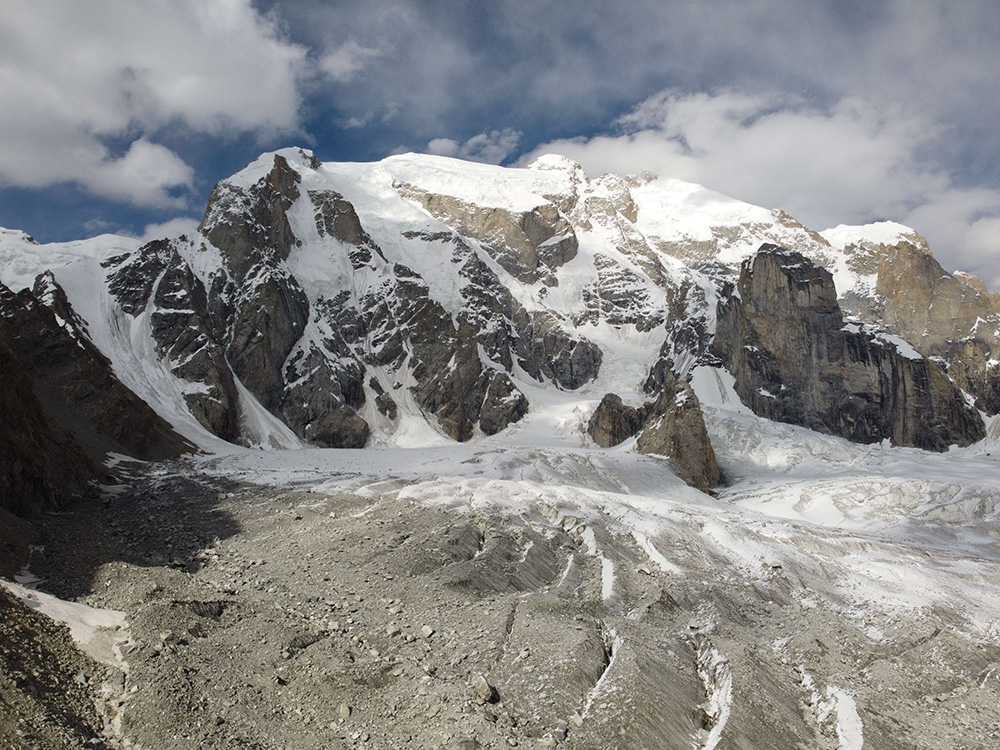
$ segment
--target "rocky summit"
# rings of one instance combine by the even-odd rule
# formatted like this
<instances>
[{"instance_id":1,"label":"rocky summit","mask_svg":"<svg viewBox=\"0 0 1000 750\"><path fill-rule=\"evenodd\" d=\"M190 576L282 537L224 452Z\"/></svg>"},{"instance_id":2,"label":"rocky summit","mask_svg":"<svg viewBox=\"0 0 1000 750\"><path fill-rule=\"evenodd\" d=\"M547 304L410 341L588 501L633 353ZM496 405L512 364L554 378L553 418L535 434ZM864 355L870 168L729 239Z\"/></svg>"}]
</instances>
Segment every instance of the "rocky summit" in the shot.
<instances>
[{"instance_id":1,"label":"rocky summit","mask_svg":"<svg viewBox=\"0 0 1000 750\"><path fill-rule=\"evenodd\" d=\"M307 149L291 148L263 155L213 189L197 229L147 242L107 235L73 243L40 245L21 231L0 233L0 748L555 748L642 750L657 748L994 748L1000 740L997 509L1000 505L1000 298L969 274L945 272L915 230L888 222L816 232L779 210L758 208L668 176L589 176L571 160L550 155L517 169L407 153L372 163L322 163Z\"/></svg>"}]
</instances>

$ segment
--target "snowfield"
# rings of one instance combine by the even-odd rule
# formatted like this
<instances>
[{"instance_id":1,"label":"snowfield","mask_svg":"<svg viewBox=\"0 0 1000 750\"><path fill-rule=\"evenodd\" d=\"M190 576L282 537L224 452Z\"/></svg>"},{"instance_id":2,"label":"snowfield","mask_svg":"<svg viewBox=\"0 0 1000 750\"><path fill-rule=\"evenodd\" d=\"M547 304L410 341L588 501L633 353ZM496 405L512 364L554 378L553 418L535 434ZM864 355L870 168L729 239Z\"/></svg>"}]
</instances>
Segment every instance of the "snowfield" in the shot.
<instances>
[{"instance_id":1,"label":"snowfield","mask_svg":"<svg viewBox=\"0 0 1000 750\"><path fill-rule=\"evenodd\" d=\"M376 498L384 494L468 513L542 514L554 524L599 523L644 549L650 566L669 575L693 574L712 561L722 562L719 574L766 580L778 569L801 582L796 594L806 606L833 607L860 622L879 616L916 616L942 606L960 615L960 628L990 639L1000 637L1000 598L995 585L1000 568L1000 454L993 455L996 438L942 454L885 445L866 446L753 416L732 389L732 377L723 370L699 367L693 379L726 483L713 498L687 486L658 457L638 455L631 440L613 449L594 448L584 430L596 401L563 394L544 403L538 396L527 419L499 435L465 443L401 449L261 451L239 450L192 460L201 472L269 486L311 489L319 493L351 492ZM608 557L595 546L589 554Z\"/></svg>"}]
</instances>

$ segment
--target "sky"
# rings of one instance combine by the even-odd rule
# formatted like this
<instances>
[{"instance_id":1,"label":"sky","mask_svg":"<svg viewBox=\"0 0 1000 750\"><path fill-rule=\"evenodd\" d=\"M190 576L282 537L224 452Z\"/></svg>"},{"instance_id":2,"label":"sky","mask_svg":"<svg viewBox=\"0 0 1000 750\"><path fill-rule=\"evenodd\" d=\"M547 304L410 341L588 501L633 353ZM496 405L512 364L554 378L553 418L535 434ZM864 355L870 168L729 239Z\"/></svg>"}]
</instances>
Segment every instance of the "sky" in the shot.
<instances>
[{"instance_id":1,"label":"sky","mask_svg":"<svg viewBox=\"0 0 1000 750\"><path fill-rule=\"evenodd\" d=\"M1000 4L992 0L812 0L564 0L256 0L0 0L0 226L23 229L42 241L68 240L112 231L151 238L198 221L213 183L241 169L262 152L292 145L311 147L322 160L370 161L407 150L518 166L545 152L560 152L579 161L590 174L645 172L689 180L750 203L783 209L813 229L891 219L923 232L945 268L972 271L1000 290Z\"/></svg>"}]
</instances>

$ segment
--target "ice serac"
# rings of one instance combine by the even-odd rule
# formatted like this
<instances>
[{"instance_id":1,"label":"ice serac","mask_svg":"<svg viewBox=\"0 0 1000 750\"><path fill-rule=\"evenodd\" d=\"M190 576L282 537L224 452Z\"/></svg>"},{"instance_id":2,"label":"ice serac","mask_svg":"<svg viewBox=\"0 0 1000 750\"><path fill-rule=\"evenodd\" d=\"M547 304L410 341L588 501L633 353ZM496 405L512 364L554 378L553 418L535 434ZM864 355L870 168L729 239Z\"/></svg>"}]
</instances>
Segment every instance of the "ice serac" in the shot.
<instances>
[{"instance_id":1,"label":"ice serac","mask_svg":"<svg viewBox=\"0 0 1000 750\"><path fill-rule=\"evenodd\" d=\"M714 349L735 377L739 397L758 415L867 443L890 439L894 444L941 451L953 444L967 445L985 436L982 420L941 367L920 355L902 339L857 324L845 323L832 274L799 253L765 243L754 257L743 263L736 288L720 302Z\"/></svg>"},{"instance_id":2,"label":"ice serac","mask_svg":"<svg viewBox=\"0 0 1000 750\"><path fill-rule=\"evenodd\" d=\"M975 398L977 407L991 415L1000 412L1000 295L988 291L982 281L968 273L947 273L934 258L926 241L921 235L907 227L884 222L866 227L839 227L824 233L835 246L842 248L849 278L861 281L841 290L841 304L845 311L904 338L920 353L941 363L955 383Z\"/></svg>"}]
</instances>

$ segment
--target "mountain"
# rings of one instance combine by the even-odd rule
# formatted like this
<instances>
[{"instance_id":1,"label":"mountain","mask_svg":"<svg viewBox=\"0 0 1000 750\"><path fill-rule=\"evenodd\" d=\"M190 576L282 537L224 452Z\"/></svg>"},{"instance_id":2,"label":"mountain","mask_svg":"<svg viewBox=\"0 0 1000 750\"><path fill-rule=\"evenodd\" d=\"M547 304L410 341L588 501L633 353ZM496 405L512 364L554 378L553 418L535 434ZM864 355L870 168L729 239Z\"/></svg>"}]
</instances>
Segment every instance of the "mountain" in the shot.
<instances>
[{"instance_id":1,"label":"mountain","mask_svg":"<svg viewBox=\"0 0 1000 750\"><path fill-rule=\"evenodd\" d=\"M971 276L944 273L919 234L891 222L814 232L783 213L743 204L692 184L653 176L588 178L574 162L550 155L521 170L404 154L372 164L321 164L305 149L265 154L214 189L198 230L149 242L111 236L45 246L12 229L0 233L0 573L0 641L0 745L22 747L297 747L638 750L649 748L993 748L1000 724L998 550L997 297Z\"/></svg>"},{"instance_id":2,"label":"mountain","mask_svg":"<svg viewBox=\"0 0 1000 750\"><path fill-rule=\"evenodd\" d=\"M14 289L34 285L36 303L49 307L85 350L106 360L118 381L188 441L207 450L223 441L274 448L408 446L472 439L512 429L531 412L544 412L571 396L590 414L607 393L643 416L618 442L636 436L639 450L671 455L683 475L690 460L701 466L693 483L706 488L715 482L709 444L689 458L668 447L704 430L693 390L689 397L699 418L663 420L670 399L680 399L695 364L724 365L734 374L737 393L756 413L862 442L890 441L937 450L976 441L985 435L981 415L1000 412L1000 298L972 276L943 272L918 233L890 223L813 232L782 212L748 205L686 182L650 176L588 178L578 164L558 156L543 156L527 168L506 168L409 153L368 164L321 164L309 150L291 148L264 155L214 188L197 232L146 243L110 236L74 243L39 245L21 232L0 233L1 279ZM668 431L654 440L650 414L657 401L657 429Z\"/></svg>"}]
</instances>

